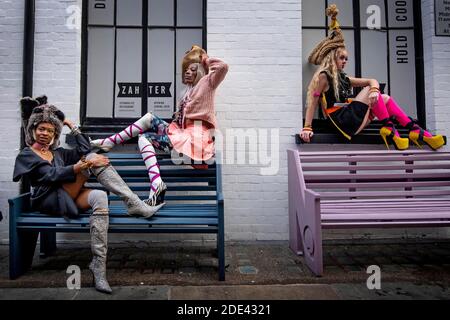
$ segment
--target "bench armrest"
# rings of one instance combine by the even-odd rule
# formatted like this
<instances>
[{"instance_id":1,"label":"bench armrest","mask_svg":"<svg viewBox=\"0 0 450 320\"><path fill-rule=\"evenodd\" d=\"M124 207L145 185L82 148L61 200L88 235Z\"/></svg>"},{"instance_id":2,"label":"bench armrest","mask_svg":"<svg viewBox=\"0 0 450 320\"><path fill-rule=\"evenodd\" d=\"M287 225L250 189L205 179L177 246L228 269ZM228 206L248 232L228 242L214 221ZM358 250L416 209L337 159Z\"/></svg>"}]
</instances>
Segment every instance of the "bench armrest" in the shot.
<instances>
[{"instance_id":1,"label":"bench armrest","mask_svg":"<svg viewBox=\"0 0 450 320\"><path fill-rule=\"evenodd\" d=\"M319 199L320 201L320 194L310 189L305 189L305 198L314 199Z\"/></svg>"},{"instance_id":2,"label":"bench armrest","mask_svg":"<svg viewBox=\"0 0 450 320\"><path fill-rule=\"evenodd\" d=\"M218 191L217 194L216 198L219 203L223 203L224 202L224 198L223 193Z\"/></svg>"},{"instance_id":3,"label":"bench armrest","mask_svg":"<svg viewBox=\"0 0 450 320\"><path fill-rule=\"evenodd\" d=\"M31 194L30 193L26 193L18 196L14 198L8 199L9 206L10 210L10 214L15 213L17 217L19 213L24 212L30 211L30 198Z\"/></svg>"}]
</instances>

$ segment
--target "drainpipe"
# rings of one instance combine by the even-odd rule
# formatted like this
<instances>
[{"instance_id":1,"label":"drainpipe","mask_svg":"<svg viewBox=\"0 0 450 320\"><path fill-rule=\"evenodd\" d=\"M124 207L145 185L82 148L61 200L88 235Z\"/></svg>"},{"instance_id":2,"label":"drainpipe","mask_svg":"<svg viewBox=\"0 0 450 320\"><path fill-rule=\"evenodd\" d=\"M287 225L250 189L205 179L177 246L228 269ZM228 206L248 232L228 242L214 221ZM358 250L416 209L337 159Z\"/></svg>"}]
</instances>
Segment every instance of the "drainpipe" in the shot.
<instances>
[{"instance_id":1,"label":"drainpipe","mask_svg":"<svg viewBox=\"0 0 450 320\"><path fill-rule=\"evenodd\" d=\"M24 17L24 31L23 54L23 64L22 87L22 97L28 96L33 97L33 81L34 59L34 46L35 24L35 0L25 0ZM20 194L29 192L30 188L29 180L23 177L20 187ZM21 126L20 150L21 150L26 146L25 139L24 128Z\"/></svg>"}]
</instances>

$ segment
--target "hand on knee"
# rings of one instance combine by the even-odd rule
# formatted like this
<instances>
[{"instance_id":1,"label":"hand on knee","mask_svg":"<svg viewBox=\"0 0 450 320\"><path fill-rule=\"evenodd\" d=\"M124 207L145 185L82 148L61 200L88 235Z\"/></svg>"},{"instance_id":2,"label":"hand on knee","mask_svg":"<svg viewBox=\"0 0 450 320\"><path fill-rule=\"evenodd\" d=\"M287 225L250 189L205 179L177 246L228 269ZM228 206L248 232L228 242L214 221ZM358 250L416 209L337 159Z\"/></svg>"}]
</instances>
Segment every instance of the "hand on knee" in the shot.
<instances>
[{"instance_id":1,"label":"hand on knee","mask_svg":"<svg viewBox=\"0 0 450 320\"><path fill-rule=\"evenodd\" d=\"M104 167L109 165L110 164L109 159L104 155L95 153L91 153L86 156L86 160L92 163L92 167L95 168Z\"/></svg>"}]
</instances>

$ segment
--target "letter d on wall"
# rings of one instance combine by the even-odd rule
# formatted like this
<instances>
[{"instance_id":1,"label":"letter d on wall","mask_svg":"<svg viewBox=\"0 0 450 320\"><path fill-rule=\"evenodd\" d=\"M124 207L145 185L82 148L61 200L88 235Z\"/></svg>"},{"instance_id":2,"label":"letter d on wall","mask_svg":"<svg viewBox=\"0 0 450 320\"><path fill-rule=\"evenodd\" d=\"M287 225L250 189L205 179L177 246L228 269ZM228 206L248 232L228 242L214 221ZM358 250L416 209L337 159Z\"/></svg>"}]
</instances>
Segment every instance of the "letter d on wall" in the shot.
<instances>
[{"instance_id":1,"label":"letter d on wall","mask_svg":"<svg viewBox=\"0 0 450 320\"><path fill-rule=\"evenodd\" d=\"M69 290L75 290L73 289L80 290L81 288L81 271L79 266L75 265L70 265L67 269L66 274L71 274L68 278L66 283Z\"/></svg>"}]
</instances>

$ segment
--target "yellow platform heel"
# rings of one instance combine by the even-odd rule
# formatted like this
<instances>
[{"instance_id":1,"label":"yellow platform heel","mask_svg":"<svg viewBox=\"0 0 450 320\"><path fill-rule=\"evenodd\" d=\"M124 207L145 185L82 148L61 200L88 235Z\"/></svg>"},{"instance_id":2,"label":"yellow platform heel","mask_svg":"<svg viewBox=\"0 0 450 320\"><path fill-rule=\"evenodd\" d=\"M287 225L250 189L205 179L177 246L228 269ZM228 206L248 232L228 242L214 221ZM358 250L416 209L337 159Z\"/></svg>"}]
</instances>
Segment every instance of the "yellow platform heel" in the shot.
<instances>
[{"instance_id":1,"label":"yellow platform heel","mask_svg":"<svg viewBox=\"0 0 450 320\"><path fill-rule=\"evenodd\" d=\"M422 143L427 144L431 149L436 150L440 148L445 145L445 138L441 135L437 135L430 137L425 136L425 130L420 127L417 123L417 120L410 118L412 121L405 126L410 130L409 135L409 139L416 145L420 148L422 148Z\"/></svg>"},{"instance_id":2,"label":"yellow platform heel","mask_svg":"<svg viewBox=\"0 0 450 320\"><path fill-rule=\"evenodd\" d=\"M427 144L430 148L434 150L437 150L446 144L443 136L441 135L436 135L431 137L427 137L422 134L418 132L412 132L412 130L409 134L409 139L420 148L422 148L422 142Z\"/></svg>"},{"instance_id":3,"label":"yellow platform heel","mask_svg":"<svg viewBox=\"0 0 450 320\"><path fill-rule=\"evenodd\" d=\"M389 122L384 124L384 125L380 130L380 134L382 138L385 143L388 150L390 149L389 147L388 140L390 140L394 145L397 150L405 150L409 148L409 142L408 138L402 138L394 133L398 132L397 131L393 124L394 123Z\"/></svg>"}]
</instances>

